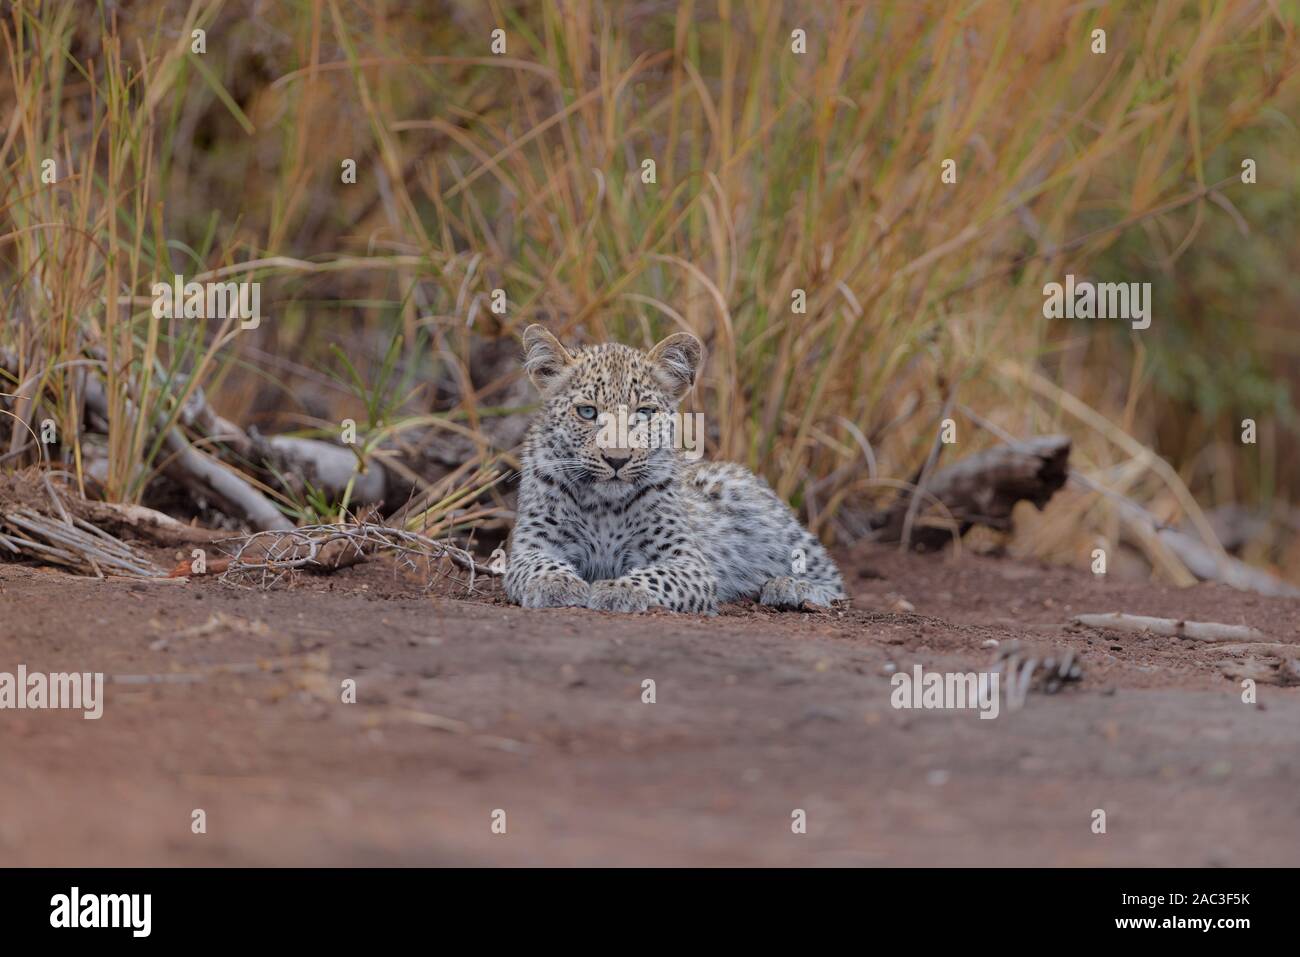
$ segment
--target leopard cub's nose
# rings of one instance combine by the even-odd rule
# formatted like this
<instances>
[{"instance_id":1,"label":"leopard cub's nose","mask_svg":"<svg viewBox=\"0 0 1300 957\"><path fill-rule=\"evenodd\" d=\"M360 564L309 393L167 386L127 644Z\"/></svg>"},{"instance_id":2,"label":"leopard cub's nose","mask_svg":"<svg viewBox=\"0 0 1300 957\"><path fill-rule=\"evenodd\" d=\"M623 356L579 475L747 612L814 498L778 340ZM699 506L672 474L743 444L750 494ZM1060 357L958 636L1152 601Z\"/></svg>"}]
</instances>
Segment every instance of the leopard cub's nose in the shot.
<instances>
[{"instance_id":1,"label":"leopard cub's nose","mask_svg":"<svg viewBox=\"0 0 1300 957\"><path fill-rule=\"evenodd\" d=\"M620 468L630 460L630 456L619 457L615 457L602 452L602 459L617 473Z\"/></svg>"}]
</instances>

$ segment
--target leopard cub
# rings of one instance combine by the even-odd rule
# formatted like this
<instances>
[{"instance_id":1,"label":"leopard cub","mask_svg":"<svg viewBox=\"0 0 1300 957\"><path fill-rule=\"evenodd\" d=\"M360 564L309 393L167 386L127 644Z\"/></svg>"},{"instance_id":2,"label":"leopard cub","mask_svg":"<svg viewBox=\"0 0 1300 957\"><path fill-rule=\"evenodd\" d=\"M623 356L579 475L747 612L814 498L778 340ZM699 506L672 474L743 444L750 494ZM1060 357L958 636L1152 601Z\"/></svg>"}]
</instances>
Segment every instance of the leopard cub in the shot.
<instances>
[{"instance_id":1,"label":"leopard cub","mask_svg":"<svg viewBox=\"0 0 1300 957\"><path fill-rule=\"evenodd\" d=\"M689 461L675 441L644 441L649 420L672 429L679 401L694 384L702 354L701 341L686 332L669 336L647 352L616 343L570 350L536 323L524 331L525 367L543 400L525 441L515 527L511 536L505 587L509 600L529 608L569 606L628 612L659 608L680 612L714 614L718 603L748 597L779 609L828 604L846 598L840 573L826 550L763 480L738 464ZM606 429L617 415L641 429Z\"/></svg>"}]
</instances>

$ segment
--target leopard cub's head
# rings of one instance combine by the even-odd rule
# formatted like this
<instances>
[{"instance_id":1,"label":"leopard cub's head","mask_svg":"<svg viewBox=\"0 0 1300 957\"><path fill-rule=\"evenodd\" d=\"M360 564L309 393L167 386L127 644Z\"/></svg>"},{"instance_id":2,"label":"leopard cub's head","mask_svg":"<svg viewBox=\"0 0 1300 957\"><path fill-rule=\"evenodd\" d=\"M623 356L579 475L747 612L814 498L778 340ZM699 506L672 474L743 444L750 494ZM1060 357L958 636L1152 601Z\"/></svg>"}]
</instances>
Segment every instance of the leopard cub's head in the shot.
<instances>
[{"instance_id":1,"label":"leopard cub's head","mask_svg":"<svg viewBox=\"0 0 1300 957\"><path fill-rule=\"evenodd\" d=\"M679 402L695 382L703 351L700 340L686 332L669 336L647 352L624 345L611 343L569 351L541 325L533 324L524 331L525 369L541 394L544 404L533 426L529 450L533 467L571 485L589 485L602 495L616 499L629 490L664 480L674 473L679 435L677 416Z\"/></svg>"}]
</instances>

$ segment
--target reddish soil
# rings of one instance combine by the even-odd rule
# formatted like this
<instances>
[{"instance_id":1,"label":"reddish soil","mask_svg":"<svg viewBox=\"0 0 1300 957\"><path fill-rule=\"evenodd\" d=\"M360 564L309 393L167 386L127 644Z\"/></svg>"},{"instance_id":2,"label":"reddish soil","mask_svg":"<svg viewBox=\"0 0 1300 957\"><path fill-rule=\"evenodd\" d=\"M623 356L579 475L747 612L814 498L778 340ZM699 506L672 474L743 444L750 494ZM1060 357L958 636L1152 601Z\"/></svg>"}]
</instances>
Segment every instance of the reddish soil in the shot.
<instances>
[{"instance_id":1,"label":"reddish soil","mask_svg":"<svg viewBox=\"0 0 1300 957\"><path fill-rule=\"evenodd\" d=\"M383 560L263 593L206 579L156 583L87 579L16 565L0 565L0 671L93 671L157 679L110 678L103 718L88 722L77 712L0 710L0 865L749 864L828 865L1296 865L1300 857L1300 688L1259 686L1259 705L1243 704L1239 684L1222 676L1216 648L1175 638L1097 633L1064 625L1074 613L1116 611L1251 624L1282 640L1300 642L1297 604L1207 585L1183 590L1100 580L1083 573L967 554L958 559L868 549L842 557L855 602L842 613L778 613L735 605L716 618L522 610L505 604L493 582L469 597L448 582L427 595ZM1032 693L1022 709L981 721L974 712L894 710L890 704L889 669L983 670L994 655L989 639L1057 645L1080 655L1084 678L1056 694ZM340 683L356 678L358 703L340 702ZM190 832L194 808L207 812L207 834ZM507 834L491 833L493 809L506 810ZM1107 834L1090 830L1096 807L1107 810ZM807 834L792 834L791 813L806 810ZM641 703L644 678L656 681L656 704Z\"/></svg>"}]
</instances>

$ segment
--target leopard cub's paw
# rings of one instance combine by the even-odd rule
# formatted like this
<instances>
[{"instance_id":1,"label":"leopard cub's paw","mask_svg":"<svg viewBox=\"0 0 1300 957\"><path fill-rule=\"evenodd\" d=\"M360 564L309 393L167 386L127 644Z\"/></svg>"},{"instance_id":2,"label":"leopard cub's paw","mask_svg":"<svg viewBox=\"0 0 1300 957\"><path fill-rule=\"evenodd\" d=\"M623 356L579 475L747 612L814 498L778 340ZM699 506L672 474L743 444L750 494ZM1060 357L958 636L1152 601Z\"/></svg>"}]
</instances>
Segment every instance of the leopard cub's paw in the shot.
<instances>
[{"instance_id":1,"label":"leopard cub's paw","mask_svg":"<svg viewBox=\"0 0 1300 957\"><path fill-rule=\"evenodd\" d=\"M529 608L568 607L583 607L587 604L591 589L588 583L568 572L543 572L532 577L524 586L519 604Z\"/></svg>"},{"instance_id":2,"label":"leopard cub's paw","mask_svg":"<svg viewBox=\"0 0 1300 957\"><path fill-rule=\"evenodd\" d=\"M802 610L809 607L830 607L835 603L844 599L843 591L822 583L790 577L775 577L765 582L759 597L760 603L767 606L787 610Z\"/></svg>"},{"instance_id":3,"label":"leopard cub's paw","mask_svg":"<svg viewBox=\"0 0 1300 957\"><path fill-rule=\"evenodd\" d=\"M587 607L591 609L620 612L644 612L657 604L648 589L636 581L625 578L597 581L591 585Z\"/></svg>"}]
</instances>

